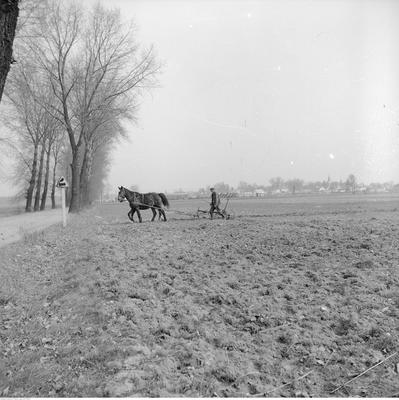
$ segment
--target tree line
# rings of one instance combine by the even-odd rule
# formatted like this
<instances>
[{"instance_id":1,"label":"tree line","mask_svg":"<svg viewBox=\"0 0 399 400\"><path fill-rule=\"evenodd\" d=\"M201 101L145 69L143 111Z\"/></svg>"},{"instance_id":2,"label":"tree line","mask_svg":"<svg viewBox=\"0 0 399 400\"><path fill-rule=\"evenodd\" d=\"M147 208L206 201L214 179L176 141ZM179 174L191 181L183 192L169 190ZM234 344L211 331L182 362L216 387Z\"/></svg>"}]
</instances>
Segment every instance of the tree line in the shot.
<instances>
[{"instance_id":1,"label":"tree line","mask_svg":"<svg viewBox=\"0 0 399 400\"><path fill-rule=\"evenodd\" d=\"M217 193L254 193L258 190L268 193L289 193L293 194L306 192L310 193L322 190L333 192L345 192L354 193L359 190L364 191L390 191L399 189L399 185L394 185L394 182L376 183L371 183L367 185L360 183L354 174L349 174L346 180L335 181L328 179L321 181L312 181L306 182L302 179L289 179L285 180L280 177L274 177L269 180L269 184L264 184L250 183L242 181L235 187L223 182L218 182L213 185ZM207 187L198 189L197 196L209 196L210 184ZM179 194L179 192L174 193Z\"/></svg>"},{"instance_id":2,"label":"tree line","mask_svg":"<svg viewBox=\"0 0 399 400\"><path fill-rule=\"evenodd\" d=\"M21 9L14 42L13 57L16 61L10 69L3 94L1 120L11 134L2 136L3 150L11 151L15 158L15 179L26 197L26 211L37 211L45 208L49 192L55 208L55 186L57 175L64 175L69 182L68 196L70 212L77 212L92 202L102 190L111 150L117 141L127 136L124 126L126 120L135 121L140 101L145 92L155 87L161 67L153 47L145 48L138 43L134 22L125 23L117 9L109 10L98 4L89 9L84 8L79 3L56 0L43 0L38 5L26 0L20 2Z\"/></svg>"}]
</instances>

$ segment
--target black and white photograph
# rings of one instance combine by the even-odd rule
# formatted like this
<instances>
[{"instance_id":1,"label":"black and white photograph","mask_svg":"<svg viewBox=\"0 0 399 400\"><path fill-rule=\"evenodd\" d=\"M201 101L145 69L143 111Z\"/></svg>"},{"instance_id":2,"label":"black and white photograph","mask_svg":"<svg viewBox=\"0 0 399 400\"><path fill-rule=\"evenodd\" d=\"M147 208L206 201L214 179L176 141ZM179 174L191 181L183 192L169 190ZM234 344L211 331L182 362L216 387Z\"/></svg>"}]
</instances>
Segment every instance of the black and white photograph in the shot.
<instances>
[{"instance_id":1,"label":"black and white photograph","mask_svg":"<svg viewBox=\"0 0 399 400\"><path fill-rule=\"evenodd\" d=\"M399 398L399 0L0 0L0 398L299 398Z\"/></svg>"}]
</instances>

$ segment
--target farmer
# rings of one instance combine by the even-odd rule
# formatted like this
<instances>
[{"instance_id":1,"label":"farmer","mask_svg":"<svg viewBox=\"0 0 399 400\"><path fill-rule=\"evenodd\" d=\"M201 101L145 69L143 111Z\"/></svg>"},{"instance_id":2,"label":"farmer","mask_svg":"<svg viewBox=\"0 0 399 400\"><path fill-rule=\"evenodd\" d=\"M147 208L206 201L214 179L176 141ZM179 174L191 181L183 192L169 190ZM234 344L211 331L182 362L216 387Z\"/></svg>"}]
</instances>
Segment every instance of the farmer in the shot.
<instances>
[{"instance_id":1,"label":"farmer","mask_svg":"<svg viewBox=\"0 0 399 400\"><path fill-rule=\"evenodd\" d=\"M215 191L214 188L210 188L211 193L211 197L210 210L211 219L213 219L213 214L216 209L217 214L218 214L224 218L224 216L219 207L220 201L220 199L218 195Z\"/></svg>"}]
</instances>

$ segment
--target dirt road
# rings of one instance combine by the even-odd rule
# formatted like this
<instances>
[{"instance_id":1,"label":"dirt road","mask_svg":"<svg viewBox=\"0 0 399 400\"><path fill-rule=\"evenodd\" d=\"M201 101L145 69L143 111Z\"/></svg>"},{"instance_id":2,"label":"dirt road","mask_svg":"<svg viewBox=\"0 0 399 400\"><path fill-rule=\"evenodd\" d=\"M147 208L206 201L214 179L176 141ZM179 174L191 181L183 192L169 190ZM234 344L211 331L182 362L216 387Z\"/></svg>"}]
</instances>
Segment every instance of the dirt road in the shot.
<instances>
[{"instance_id":1,"label":"dirt road","mask_svg":"<svg viewBox=\"0 0 399 400\"><path fill-rule=\"evenodd\" d=\"M60 209L45 211L37 213L27 213L0 218L0 247L5 245L11 243L21 240L26 234L30 234L44 229L51 225L62 222L62 213Z\"/></svg>"}]
</instances>

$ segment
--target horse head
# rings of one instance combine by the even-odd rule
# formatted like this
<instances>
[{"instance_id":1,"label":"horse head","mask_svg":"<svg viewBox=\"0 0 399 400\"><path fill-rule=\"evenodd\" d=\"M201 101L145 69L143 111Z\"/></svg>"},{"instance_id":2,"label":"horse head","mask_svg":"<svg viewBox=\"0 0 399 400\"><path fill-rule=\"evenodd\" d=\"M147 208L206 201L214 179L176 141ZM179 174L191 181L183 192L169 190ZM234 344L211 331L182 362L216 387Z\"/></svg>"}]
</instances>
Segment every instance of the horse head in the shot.
<instances>
[{"instance_id":1,"label":"horse head","mask_svg":"<svg viewBox=\"0 0 399 400\"><path fill-rule=\"evenodd\" d=\"M126 196L125 189L122 185L121 187L118 187L119 191L118 196L118 201L123 202Z\"/></svg>"}]
</instances>

